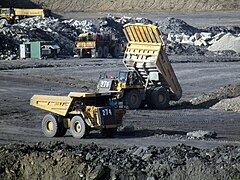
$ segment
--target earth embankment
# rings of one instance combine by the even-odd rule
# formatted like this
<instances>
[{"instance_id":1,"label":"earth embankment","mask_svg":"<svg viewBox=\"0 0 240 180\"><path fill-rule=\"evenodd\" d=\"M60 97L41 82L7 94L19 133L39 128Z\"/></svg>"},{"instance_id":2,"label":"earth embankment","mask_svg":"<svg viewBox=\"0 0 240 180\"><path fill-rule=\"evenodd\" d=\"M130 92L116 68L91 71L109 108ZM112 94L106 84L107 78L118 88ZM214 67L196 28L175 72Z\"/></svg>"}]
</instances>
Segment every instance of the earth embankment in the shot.
<instances>
[{"instance_id":1,"label":"earth embankment","mask_svg":"<svg viewBox=\"0 0 240 180\"><path fill-rule=\"evenodd\" d=\"M240 0L230 0L228 1L222 0L173 0L169 1L165 0L116 0L112 1L104 0L48 0L24 0L19 2L11 1L7 1L3 0L2 3L3 6L15 6L22 7L26 8L26 5L32 7L36 6L45 8L60 12L82 11L93 12L97 12L101 11L102 12L106 11L119 12L130 12L128 11L135 12L186 12L217 11L228 11L239 10L240 6Z\"/></svg>"}]
</instances>

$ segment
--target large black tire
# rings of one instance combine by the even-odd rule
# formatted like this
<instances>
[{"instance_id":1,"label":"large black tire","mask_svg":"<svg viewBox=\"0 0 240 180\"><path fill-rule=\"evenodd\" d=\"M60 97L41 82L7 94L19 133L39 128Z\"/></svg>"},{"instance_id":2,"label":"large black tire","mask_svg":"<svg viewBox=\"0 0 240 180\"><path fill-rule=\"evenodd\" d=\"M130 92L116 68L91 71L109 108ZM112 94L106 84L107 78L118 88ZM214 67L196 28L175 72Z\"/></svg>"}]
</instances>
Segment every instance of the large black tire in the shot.
<instances>
[{"instance_id":1,"label":"large black tire","mask_svg":"<svg viewBox=\"0 0 240 180\"><path fill-rule=\"evenodd\" d=\"M61 133L62 126L58 121L56 116L55 116L51 114L46 114L48 115L45 115L42 121L42 130L45 136L48 137L55 137L59 136L60 131Z\"/></svg>"},{"instance_id":2,"label":"large black tire","mask_svg":"<svg viewBox=\"0 0 240 180\"><path fill-rule=\"evenodd\" d=\"M70 127L70 131L73 137L78 138L82 138L86 136L88 132L87 127L88 129L88 125L86 125L86 124L82 117L80 116L74 116L71 120Z\"/></svg>"},{"instance_id":3,"label":"large black tire","mask_svg":"<svg viewBox=\"0 0 240 180\"><path fill-rule=\"evenodd\" d=\"M97 58L102 58L103 56L103 48L102 47L98 47L96 55Z\"/></svg>"},{"instance_id":4,"label":"large black tire","mask_svg":"<svg viewBox=\"0 0 240 180\"><path fill-rule=\"evenodd\" d=\"M142 101L140 92L138 90L134 89L132 91L131 89L128 93L127 91L124 97L124 103L128 108L129 109L138 109L140 106Z\"/></svg>"},{"instance_id":5,"label":"large black tire","mask_svg":"<svg viewBox=\"0 0 240 180\"><path fill-rule=\"evenodd\" d=\"M158 109L164 109L168 107L169 107L169 103L170 99L169 92L165 89L167 88L161 87L157 87L152 91L151 96L151 100L153 103L155 108Z\"/></svg>"},{"instance_id":6,"label":"large black tire","mask_svg":"<svg viewBox=\"0 0 240 180\"><path fill-rule=\"evenodd\" d=\"M117 129L118 128L107 128L109 129L105 128L101 130L101 135L106 138L109 138L114 137L115 133L116 135Z\"/></svg>"},{"instance_id":7,"label":"large black tire","mask_svg":"<svg viewBox=\"0 0 240 180\"><path fill-rule=\"evenodd\" d=\"M112 53L111 54L113 58L119 58L121 51L120 47L119 46L115 46L113 49Z\"/></svg>"},{"instance_id":8,"label":"large black tire","mask_svg":"<svg viewBox=\"0 0 240 180\"><path fill-rule=\"evenodd\" d=\"M109 51L107 46L104 46L103 49L103 57L105 58L109 57L108 56Z\"/></svg>"}]
</instances>

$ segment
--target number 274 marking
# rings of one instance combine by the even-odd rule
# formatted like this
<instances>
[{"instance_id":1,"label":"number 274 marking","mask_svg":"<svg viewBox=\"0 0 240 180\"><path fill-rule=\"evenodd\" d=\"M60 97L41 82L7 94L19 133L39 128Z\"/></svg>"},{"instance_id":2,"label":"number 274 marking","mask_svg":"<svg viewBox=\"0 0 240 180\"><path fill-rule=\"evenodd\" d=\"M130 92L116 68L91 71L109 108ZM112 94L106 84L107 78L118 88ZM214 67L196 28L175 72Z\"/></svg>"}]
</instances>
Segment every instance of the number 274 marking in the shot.
<instances>
[{"instance_id":1,"label":"number 274 marking","mask_svg":"<svg viewBox=\"0 0 240 180\"><path fill-rule=\"evenodd\" d=\"M112 110L110 109L102 109L102 114L103 116L107 116L112 115Z\"/></svg>"}]
</instances>

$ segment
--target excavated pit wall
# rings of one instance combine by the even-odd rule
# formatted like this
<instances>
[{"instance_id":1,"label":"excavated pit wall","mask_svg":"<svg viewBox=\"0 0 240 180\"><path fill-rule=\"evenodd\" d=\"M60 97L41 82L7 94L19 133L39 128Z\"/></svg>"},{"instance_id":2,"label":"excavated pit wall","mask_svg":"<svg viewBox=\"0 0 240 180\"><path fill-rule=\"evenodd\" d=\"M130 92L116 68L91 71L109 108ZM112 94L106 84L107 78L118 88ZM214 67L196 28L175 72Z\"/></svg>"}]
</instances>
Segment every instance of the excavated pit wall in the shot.
<instances>
[{"instance_id":1,"label":"excavated pit wall","mask_svg":"<svg viewBox=\"0 0 240 180\"><path fill-rule=\"evenodd\" d=\"M236 179L240 178L240 166L239 162L240 154L240 147L227 145L208 150L203 150L185 145L181 145L170 147L157 147L153 146L145 147L131 147L127 149L117 148L109 149L98 146L94 144L85 145L72 146L59 142L53 144L45 145L38 144L34 145L22 145L12 144L0 147L0 178L3 179L146 179L150 180L159 179L203 179L207 180L220 179Z\"/></svg>"}]
</instances>

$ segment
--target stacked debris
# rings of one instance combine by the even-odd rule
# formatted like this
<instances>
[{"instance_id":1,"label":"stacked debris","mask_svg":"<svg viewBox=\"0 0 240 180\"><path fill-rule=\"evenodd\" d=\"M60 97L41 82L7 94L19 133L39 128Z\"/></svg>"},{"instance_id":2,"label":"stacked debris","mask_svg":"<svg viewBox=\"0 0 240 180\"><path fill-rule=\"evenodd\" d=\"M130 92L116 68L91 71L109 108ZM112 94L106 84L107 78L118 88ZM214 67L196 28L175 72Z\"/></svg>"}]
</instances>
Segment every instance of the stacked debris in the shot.
<instances>
[{"instance_id":1,"label":"stacked debris","mask_svg":"<svg viewBox=\"0 0 240 180\"><path fill-rule=\"evenodd\" d=\"M240 84L238 83L236 84L231 84L221 87L218 89L214 91L207 94L204 94L196 98L190 100L190 101L193 105L203 107L208 108L214 105L220 101L224 99L232 98L240 96ZM232 103L227 103L224 101L219 104L216 106L214 106L214 109L218 109L221 105L222 106L224 107L222 109L226 108L227 109L236 109L233 111L238 111L237 108L240 105L237 105L239 98L235 101L232 101L233 104L237 104L235 105L237 106L233 105L233 108L231 104ZM224 105L222 104L226 104L226 106L230 106L228 108ZM230 100L226 102L231 102L231 100Z\"/></svg>"},{"instance_id":2,"label":"stacked debris","mask_svg":"<svg viewBox=\"0 0 240 180\"><path fill-rule=\"evenodd\" d=\"M60 55L70 56L74 55L73 48L74 50L74 43L80 33L87 32L101 33L101 32L114 34L117 39L122 40L122 43L127 43L123 31L123 25L127 23L139 23L152 24L153 22L148 19L142 18L121 17L107 16L109 17L86 20L76 20L72 19L68 20L62 20L50 17L46 18L36 17L24 19L13 25L9 25L0 29L0 40L1 44L0 49L0 59L16 59L19 53L19 44L29 41L53 41L61 47ZM171 18L167 18L162 21L155 22L160 28L163 33L164 38L167 45L167 54L188 55L206 55L237 56L239 52L240 42L239 36L240 32L240 27L211 27L204 29L198 29L179 19ZM227 45L226 41L230 41ZM213 50L213 53L209 52Z\"/></svg>"},{"instance_id":3,"label":"stacked debris","mask_svg":"<svg viewBox=\"0 0 240 180\"><path fill-rule=\"evenodd\" d=\"M240 147L227 145L208 150L203 150L185 145L181 145L170 147L157 147L153 146L145 147L131 147L127 149L120 148L108 149L100 147L94 144L88 145L70 146L63 143L56 143L45 146L39 144L33 145L9 145L0 147L0 179L35 179L39 178L44 179L146 179L150 180L161 179L182 179L181 176L185 179L236 179L240 178L240 172L239 159Z\"/></svg>"},{"instance_id":4,"label":"stacked debris","mask_svg":"<svg viewBox=\"0 0 240 180\"><path fill-rule=\"evenodd\" d=\"M240 96L238 96L238 97L226 99L224 99L219 102L213 106L212 105L211 109L216 110L223 110L227 111L240 112Z\"/></svg>"},{"instance_id":5,"label":"stacked debris","mask_svg":"<svg viewBox=\"0 0 240 180\"><path fill-rule=\"evenodd\" d=\"M199 55L215 55L238 56L240 49L240 27L233 26L223 27L210 27L203 29L198 29L194 27L189 25L185 22L179 19L172 18L168 18L164 20L157 23L164 35L167 41L167 49L168 53L173 54Z\"/></svg>"}]
</instances>

